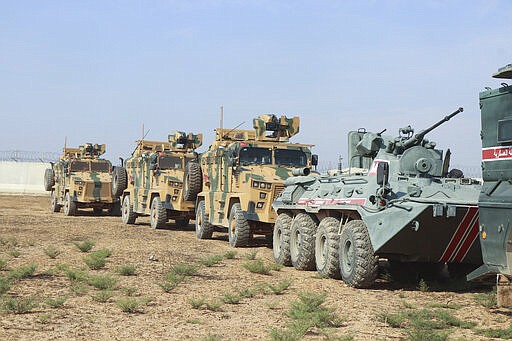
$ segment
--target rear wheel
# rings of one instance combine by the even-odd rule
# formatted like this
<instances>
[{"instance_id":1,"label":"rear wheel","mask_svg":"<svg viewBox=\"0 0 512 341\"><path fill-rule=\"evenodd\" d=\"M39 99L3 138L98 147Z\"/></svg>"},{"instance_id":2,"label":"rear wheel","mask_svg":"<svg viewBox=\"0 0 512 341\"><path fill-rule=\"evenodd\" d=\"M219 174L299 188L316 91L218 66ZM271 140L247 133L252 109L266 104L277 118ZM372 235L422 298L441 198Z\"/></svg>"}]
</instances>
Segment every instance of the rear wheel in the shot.
<instances>
[{"instance_id":1,"label":"rear wheel","mask_svg":"<svg viewBox=\"0 0 512 341\"><path fill-rule=\"evenodd\" d=\"M137 216L133 209L133 205L130 200L130 195L126 195L123 200L122 205L121 211L122 221L125 224L134 224Z\"/></svg>"},{"instance_id":2,"label":"rear wheel","mask_svg":"<svg viewBox=\"0 0 512 341\"><path fill-rule=\"evenodd\" d=\"M205 201L200 201L196 209L196 214L195 225L196 235L198 239L210 239L213 233L214 227L209 221L209 217L206 212L205 205Z\"/></svg>"},{"instance_id":3,"label":"rear wheel","mask_svg":"<svg viewBox=\"0 0 512 341\"><path fill-rule=\"evenodd\" d=\"M339 249L339 258L341 276L344 282L351 287L360 288L368 288L374 283L378 273L378 259L374 254L374 252L365 223L361 220L351 220L343 228L340 238Z\"/></svg>"},{"instance_id":4,"label":"rear wheel","mask_svg":"<svg viewBox=\"0 0 512 341\"><path fill-rule=\"evenodd\" d=\"M340 278L338 244L339 246L339 237L338 230L339 232L340 221L333 217L327 217L322 219L317 230L315 244L315 260L317 271L321 276L333 278Z\"/></svg>"},{"instance_id":5,"label":"rear wheel","mask_svg":"<svg viewBox=\"0 0 512 341\"><path fill-rule=\"evenodd\" d=\"M292 219L291 213L285 212L279 214L274 225L273 234L273 253L275 261L280 264L287 266L291 266L290 251L290 234Z\"/></svg>"},{"instance_id":6,"label":"rear wheel","mask_svg":"<svg viewBox=\"0 0 512 341\"><path fill-rule=\"evenodd\" d=\"M64 214L67 216L72 216L76 215L77 208L76 203L72 201L69 192L67 192L65 196L64 210Z\"/></svg>"},{"instance_id":7,"label":"rear wheel","mask_svg":"<svg viewBox=\"0 0 512 341\"><path fill-rule=\"evenodd\" d=\"M299 270L313 270L315 265L315 260L314 256L315 252L315 234L317 227L316 218L306 213L300 213L295 216L291 225L290 238L290 257L292 265Z\"/></svg>"},{"instance_id":8,"label":"rear wheel","mask_svg":"<svg viewBox=\"0 0 512 341\"><path fill-rule=\"evenodd\" d=\"M152 201L150 213L150 225L151 227L156 229L163 228L165 225L167 221L167 211L163 206L159 197L157 195Z\"/></svg>"},{"instance_id":9,"label":"rear wheel","mask_svg":"<svg viewBox=\"0 0 512 341\"><path fill-rule=\"evenodd\" d=\"M243 212L239 203L235 203L231 208L229 219L229 225L228 230L229 238L229 242L231 246L236 247L246 246L249 242L250 234L250 227L248 222L246 218L244 217Z\"/></svg>"},{"instance_id":10,"label":"rear wheel","mask_svg":"<svg viewBox=\"0 0 512 341\"><path fill-rule=\"evenodd\" d=\"M61 209L61 205L58 204L57 198L55 194L55 191L51 191L50 197L50 201L51 207L52 212L59 212Z\"/></svg>"}]
</instances>

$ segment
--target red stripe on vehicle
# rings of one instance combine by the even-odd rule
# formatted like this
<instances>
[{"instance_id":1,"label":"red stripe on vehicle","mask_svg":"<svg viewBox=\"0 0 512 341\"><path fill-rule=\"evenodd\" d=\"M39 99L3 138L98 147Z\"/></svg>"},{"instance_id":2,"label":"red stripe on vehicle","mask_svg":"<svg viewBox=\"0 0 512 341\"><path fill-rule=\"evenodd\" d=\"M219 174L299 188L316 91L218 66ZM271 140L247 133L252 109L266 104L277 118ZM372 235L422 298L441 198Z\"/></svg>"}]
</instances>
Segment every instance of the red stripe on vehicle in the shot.
<instances>
[{"instance_id":1,"label":"red stripe on vehicle","mask_svg":"<svg viewBox=\"0 0 512 341\"><path fill-rule=\"evenodd\" d=\"M325 205L343 204L358 205L363 205L367 202L365 198L355 198L353 199L302 199L298 200L297 204L300 205L312 206Z\"/></svg>"},{"instance_id":2,"label":"red stripe on vehicle","mask_svg":"<svg viewBox=\"0 0 512 341\"><path fill-rule=\"evenodd\" d=\"M482 160L485 161L491 161L511 159L512 157L512 148L510 147L504 147L500 146L496 147L482 148Z\"/></svg>"},{"instance_id":3,"label":"red stripe on vehicle","mask_svg":"<svg viewBox=\"0 0 512 341\"><path fill-rule=\"evenodd\" d=\"M478 236L478 230L479 226L478 219L478 215L477 215L472 224L469 235L467 237L457 253L453 260L453 262L460 263L465 257Z\"/></svg>"},{"instance_id":4,"label":"red stripe on vehicle","mask_svg":"<svg viewBox=\"0 0 512 341\"><path fill-rule=\"evenodd\" d=\"M477 213L477 207L469 207L468 210L462 220L459 224L449 243L448 244L439 261L442 262L447 262L451 258L458 246L461 241L462 237L465 235L467 231L470 226L470 222L472 221L474 217Z\"/></svg>"}]
</instances>

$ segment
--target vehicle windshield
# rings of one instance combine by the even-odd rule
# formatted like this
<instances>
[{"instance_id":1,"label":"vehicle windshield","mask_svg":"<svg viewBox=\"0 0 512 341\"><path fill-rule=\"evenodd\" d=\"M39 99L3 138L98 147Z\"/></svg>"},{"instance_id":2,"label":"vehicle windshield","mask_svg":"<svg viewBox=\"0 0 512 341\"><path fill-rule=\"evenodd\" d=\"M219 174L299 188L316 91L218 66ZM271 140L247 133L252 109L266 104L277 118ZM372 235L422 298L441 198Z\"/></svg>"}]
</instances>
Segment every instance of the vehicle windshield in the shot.
<instances>
[{"instance_id":1,"label":"vehicle windshield","mask_svg":"<svg viewBox=\"0 0 512 341\"><path fill-rule=\"evenodd\" d=\"M182 167L182 161L181 157L164 155L165 156L160 156L158 160L158 165L160 169L181 169Z\"/></svg>"},{"instance_id":2,"label":"vehicle windshield","mask_svg":"<svg viewBox=\"0 0 512 341\"><path fill-rule=\"evenodd\" d=\"M305 153L301 150L295 149L275 149L274 153L275 157L275 165L282 165L296 167L302 167L307 166L307 157Z\"/></svg>"},{"instance_id":3,"label":"vehicle windshield","mask_svg":"<svg viewBox=\"0 0 512 341\"><path fill-rule=\"evenodd\" d=\"M73 172L77 172L89 171L89 162L87 161L72 161L70 164L70 171Z\"/></svg>"},{"instance_id":4,"label":"vehicle windshield","mask_svg":"<svg viewBox=\"0 0 512 341\"><path fill-rule=\"evenodd\" d=\"M111 166L109 162L107 161L93 161L95 162L91 162L91 171L96 172L110 172Z\"/></svg>"},{"instance_id":5,"label":"vehicle windshield","mask_svg":"<svg viewBox=\"0 0 512 341\"><path fill-rule=\"evenodd\" d=\"M272 153L271 149L265 148L245 147L240 150L239 155L239 161L241 165L259 165L272 164Z\"/></svg>"}]
</instances>

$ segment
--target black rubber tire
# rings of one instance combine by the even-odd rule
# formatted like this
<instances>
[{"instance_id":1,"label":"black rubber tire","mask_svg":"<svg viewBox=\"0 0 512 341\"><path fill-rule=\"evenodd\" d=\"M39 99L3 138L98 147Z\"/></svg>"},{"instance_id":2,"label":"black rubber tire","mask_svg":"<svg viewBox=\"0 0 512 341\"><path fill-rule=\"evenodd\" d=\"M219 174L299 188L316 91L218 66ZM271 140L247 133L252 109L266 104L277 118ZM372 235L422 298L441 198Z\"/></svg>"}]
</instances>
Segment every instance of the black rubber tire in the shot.
<instances>
[{"instance_id":1,"label":"black rubber tire","mask_svg":"<svg viewBox=\"0 0 512 341\"><path fill-rule=\"evenodd\" d=\"M300 213L295 216L291 225L290 234L290 257L292 265L298 270L315 270L315 235L318 224L314 216L304 213Z\"/></svg>"},{"instance_id":2,"label":"black rubber tire","mask_svg":"<svg viewBox=\"0 0 512 341\"><path fill-rule=\"evenodd\" d=\"M186 227L189 225L190 219L188 218L183 218L181 219L175 219L175 224L176 226L181 228Z\"/></svg>"},{"instance_id":3,"label":"black rubber tire","mask_svg":"<svg viewBox=\"0 0 512 341\"><path fill-rule=\"evenodd\" d=\"M72 201L70 195L68 191L65 196L64 209L64 214L67 216L72 216L76 215L77 209L76 203Z\"/></svg>"},{"instance_id":4,"label":"black rubber tire","mask_svg":"<svg viewBox=\"0 0 512 341\"><path fill-rule=\"evenodd\" d=\"M93 210L93 214L96 215L101 215L103 211L103 209L98 207L94 207Z\"/></svg>"},{"instance_id":5,"label":"black rubber tire","mask_svg":"<svg viewBox=\"0 0 512 341\"><path fill-rule=\"evenodd\" d=\"M229 243L233 247L241 247L249 245L250 233L250 227L248 222L246 218L244 217L243 212L239 203L234 203L231 208L229 217L228 236Z\"/></svg>"},{"instance_id":6,"label":"black rubber tire","mask_svg":"<svg viewBox=\"0 0 512 341\"><path fill-rule=\"evenodd\" d=\"M108 211L109 215L114 216L120 216L122 215L121 210L121 202L118 200L117 200L109 207Z\"/></svg>"},{"instance_id":7,"label":"black rubber tire","mask_svg":"<svg viewBox=\"0 0 512 341\"><path fill-rule=\"evenodd\" d=\"M186 165L184 172L182 196L185 201L192 201L196 200L198 194L202 188L202 177L201 168L198 162L194 161L189 161Z\"/></svg>"},{"instance_id":8,"label":"black rubber tire","mask_svg":"<svg viewBox=\"0 0 512 341\"><path fill-rule=\"evenodd\" d=\"M50 197L50 201L51 211L54 212L60 212L61 208L61 205L58 204L58 201L54 191L51 191Z\"/></svg>"},{"instance_id":9,"label":"black rubber tire","mask_svg":"<svg viewBox=\"0 0 512 341\"><path fill-rule=\"evenodd\" d=\"M211 239L214 231L214 227L209 221L209 216L206 212L205 203L202 199L198 204L196 210L195 228L197 239Z\"/></svg>"},{"instance_id":10,"label":"black rubber tire","mask_svg":"<svg viewBox=\"0 0 512 341\"><path fill-rule=\"evenodd\" d=\"M279 264L287 266L292 266L290 255L290 236L291 226L293 218L291 213L287 212L284 212L279 214L274 225L273 234L273 253L275 261Z\"/></svg>"},{"instance_id":11,"label":"black rubber tire","mask_svg":"<svg viewBox=\"0 0 512 341\"><path fill-rule=\"evenodd\" d=\"M134 211L133 208L133 204L132 204L130 199L130 195L126 195L123 200L122 204L121 211L122 222L125 224L134 224L137 217L137 215Z\"/></svg>"},{"instance_id":12,"label":"black rubber tire","mask_svg":"<svg viewBox=\"0 0 512 341\"><path fill-rule=\"evenodd\" d=\"M55 181L53 169L45 169L44 178L44 187L46 191L51 191L53 186L55 185Z\"/></svg>"},{"instance_id":13,"label":"black rubber tire","mask_svg":"<svg viewBox=\"0 0 512 341\"><path fill-rule=\"evenodd\" d=\"M112 193L115 198L120 197L123 193L123 192L127 187L127 173L125 168L123 167L117 166L113 169L112 176L112 181L111 185Z\"/></svg>"},{"instance_id":14,"label":"black rubber tire","mask_svg":"<svg viewBox=\"0 0 512 341\"><path fill-rule=\"evenodd\" d=\"M322 219L317 229L315 244L315 262L318 273L323 277L336 278L336 279L341 278L339 266L339 234L340 221L333 217L327 217Z\"/></svg>"},{"instance_id":15,"label":"black rubber tire","mask_svg":"<svg viewBox=\"0 0 512 341\"><path fill-rule=\"evenodd\" d=\"M163 206L161 202L160 197L157 196L153 198L150 211L150 226L155 229L159 229L165 227L167 220L167 211Z\"/></svg>"},{"instance_id":16,"label":"black rubber tire","mask_svg":"<svg viewBox=\"0 0 512 341\"><path fill-rule=\"evenodd\" d=\"M339 259L341 276L344 282L351 287L360 288L368 288L374 284L378 274L378 257L375 256L366 225L362 220L351 220L343 228L340 236L339 249Z\"/></svg>"}]
</instances>

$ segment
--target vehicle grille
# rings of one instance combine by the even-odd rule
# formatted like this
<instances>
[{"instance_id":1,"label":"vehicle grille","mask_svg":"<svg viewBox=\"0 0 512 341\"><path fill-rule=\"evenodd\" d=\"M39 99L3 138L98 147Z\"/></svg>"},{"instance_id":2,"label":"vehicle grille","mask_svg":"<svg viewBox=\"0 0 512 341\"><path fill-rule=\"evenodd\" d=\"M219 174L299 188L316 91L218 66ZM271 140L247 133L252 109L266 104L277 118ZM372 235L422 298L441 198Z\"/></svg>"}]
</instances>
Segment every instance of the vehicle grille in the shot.
<instances>
[{"instance_id":1,"label":"vehicle grille","mask_svg":"<svg viewBox=\"0 0 512 341\"><path fill-rule=\"evenodd\" d=\"M275 185L274 187L273 196L274 201L284 189L285 186L283 185Z\"/></svg>"}]
</instances>

